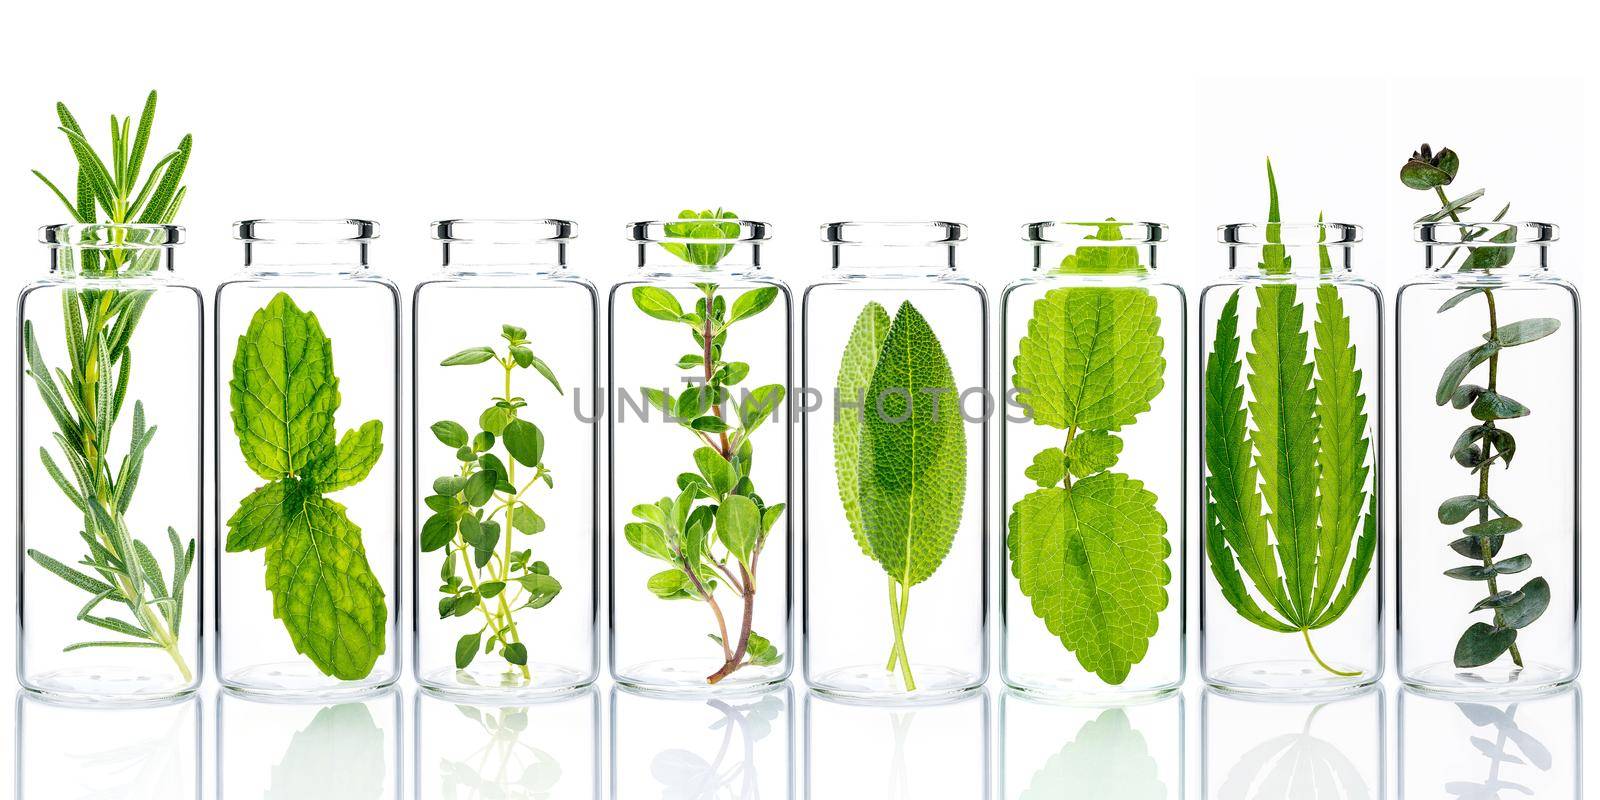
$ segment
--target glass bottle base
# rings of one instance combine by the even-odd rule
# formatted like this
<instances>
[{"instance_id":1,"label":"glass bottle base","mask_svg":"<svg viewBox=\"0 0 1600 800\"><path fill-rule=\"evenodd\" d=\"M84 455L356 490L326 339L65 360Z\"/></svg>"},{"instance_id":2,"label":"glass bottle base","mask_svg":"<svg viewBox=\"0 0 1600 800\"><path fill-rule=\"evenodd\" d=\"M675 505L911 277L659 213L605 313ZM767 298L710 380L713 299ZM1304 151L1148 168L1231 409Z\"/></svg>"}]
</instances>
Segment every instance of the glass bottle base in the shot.
<instances>
[{"instance_id":1,"label":"glass bottle base","mask_svg":"<svg viewBox=\"0 0 1600 800\"><path fill-rule=\"evenodd\" d=\"M1254 662L1206 671L1205 681L1217 689L1238 694L1281 695L1288 693L1305 696L1320 696L1335 695L1358 690L1374 683L1380 678L1376 671L1359 671L1340 664L1332 664L1335 669L1359 673L1354 675L1337 675L1310 659Z\"/></svg>"},{"instance_id":2,"label":"glass bottle base","mask_svg":"<svg viewBox=\"0 0 1600 800\"><path fill-rule=\"evenodd\" d=\"M376 670L366 678L358 681L348 681L331 678L309 663L298 661L255 665L219 675L219 681L225 688L241 694L269 696L286 699L344 697L361 695L388 687L396 681L397 675Z\"/></svg>"},{"instance_id":3,"label":"glass bottle base","mask_svg":"<svg viewBox=\"0 0 1600 800\"><path fill-rule=\"evenodd\" d=\"M782 666L759 667L750 665L744 666L713 684L707 682L707 677L716 672L724 665L722 659L702 658L684 658L645 662L613 670L613 678L619 683L641 692L676 694L723 694L733 692L759 692L788 678L787 669Z\"/></svg>"},{"instance_id":4,"label":"glass bottle base","mask_svg":"<svg viewBox=\"0 0 1600 800\"><path fill-rule=\"evenodd\" d=\"M133 704L156 703L192 693L198 686L197 682L186 682L176 675L159 675L133 670L112 668L78 667L25 676L20 681L23 688L50 699L70 703L118 703Z\"/></svg>"},{"instance_id":5,"label":"glass bottle base","mask_svg":"<svg viewBox=\"0 0 1600 800\"><path fill-rule=\"evenodd\" d=\"M417 680L422 687L436 694L466 699L510 699L545 697L579 691L594 681L593 673L557 664L530 662L527 666L530 674L525 678L517 668L512 670L484 668L462 670L453 668L439 669L419 674Z\"/></svg>"},{"instance_id":6,"label":"glass bottle base","mask_svg":"<svg viewBox=\"0 0 1600 800\"><path fill-rule=\"evenodd\" d=\"M1089 701L1136 702L1140 700L1164 697L1176 692L1181 687L1181 680L1164 684L1129 684L1113 685L1097 680L1093 676L1065 677L1057 675L1022 674L1007 674L1002 677L1007 687L1027 696L1062 701Z\"/></svg>"},{"instance_id":7,"label":"glass bottle base","mask_svg":"<svg viewBox=\"0 0 1600 800\"><path fill-rule=\"evenodd\" d=\"M954 669L938 665L913 663L911 669L915 684L915 689L907 689L905 680L900 673L887 670L880 664L850 666L834 669L806 679L808 686L817 692L841 698L868 700L882 699L904 701L945 698L975 689L984 683L984 677L973 672Z\"/></svg>"},{"instance_id":8,"label":"glass bottle base","mask_svg":"<svg viewBox=\"0 0 1600 800\"><path fill-rule=\"evenodd\" d=\"M1485 694L1526 696L1553 692L1577 678L1571 669L1531 661L1521 668L1509 663L1498 663L1470 669L1456 668L1452 662L1443 661L1428 664L1402 674L1401 679L1405 684L1421 692L1444 695L1480 695Z\"/></svg>"}]
</instances>

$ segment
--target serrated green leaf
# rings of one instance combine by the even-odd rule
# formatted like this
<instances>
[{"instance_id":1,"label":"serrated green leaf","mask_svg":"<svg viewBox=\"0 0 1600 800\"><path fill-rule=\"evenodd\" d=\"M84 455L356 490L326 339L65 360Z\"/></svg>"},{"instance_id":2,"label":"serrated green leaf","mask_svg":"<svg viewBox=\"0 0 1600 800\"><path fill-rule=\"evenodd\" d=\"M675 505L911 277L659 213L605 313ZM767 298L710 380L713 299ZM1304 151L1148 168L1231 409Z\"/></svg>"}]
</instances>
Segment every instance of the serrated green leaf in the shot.
<instances>
[{"instance_id":1,"label":"serrated green leaf","mask_svg":"<svg viewBox=\"0 0 1600 800\"><path fill-rule=\"evenodd\" d=\"M1109 469L1116 464L1123 445L1122 440L1114 434L1103 431L1086 431L1074 437L1066 447L1064 452L1066 465L1071 475L1081 478Z\"/></svg>"},{"instance_id":2,"label":"serrated green leaf","mask_svg":"<svg viewBox=\"0 0 1600 800\"><path fill-rule=\"evenodd\" d=\"M851 531L863 553L872 557L871 547L864 532L860 504L860 446L862 425L867 409L864 400L892 321L886 310L877 302L868 302L858 315L842 356L836 384L840 404L863 404L858 407L836 408L833 430L834 457L836 481L844 512Z\"/></svg>"},{"instance_id":3,"label":"serrated green leaf","mask_svg":"<svg viewBox=\"0 0 1600 800\"><path fill-rule=\"evenodd\" d=\"M892 579L909 588L927 579L937 568L949 550L960 522L966 485L966 440L951 368L935 333L909 300L897 309L868 389L869 403L862 432L860 469L862 525L872 553Z\"/></svg>"},{"instance_id":4,"label":"serrated green leaf","mask_svg":"<svg viewBox=\"0 0 1600 800\"><path fill-rule=\"evenodd\" d=\"M1031 465L1024 470L1024 476L1034 481L1042 488L1048 488L1059 484L1067 474L1066 453L1060 448L1048 448L1036 454Z\"/></svg>"},{"instance_id":5,"label":"serrated green leaf","mask_svg":"<svg viewBox=\"0 0 1600 800\"><path fill-rule=\"evenodd\" d=\"M1123 683L1133 666L1143 659L1159 624L1159 614L1167 605L1171 571L1166 561L1171 553L1166 522L1155 507L1156 498L1142 483L1119 473L1102 472L1063 488L1046 488L1031 493L1017 503L1010 518L1008 540L1012 570L1023 593L1030 598L1033 611L1077 658L1082 666L1112 685Z\"/></svg>"},{"instance_id":6,"label":"serrated green leaf","mask_svg":"<svg viewBox=\"0 0 1600 800\"><path fill-rule=\"evenodd\" d=\"M1369 474L1366 397L1362 390L1362 372L1356 366L1356 350L1351 341L1350 322L1337 287L1322 284L1317 290L1314 361L1316 366L1315 395L1318 429L1316 465L1320 473L1317 486L1318 534L1315 556L1316 581L1310 609L1324 609L1333 598L1340 573L1345 569L1366 499L1366 487Z\"/></svg>"},{"instance_id":7,"label":"serrated green leaf","mask_svg":"<svg viewBox=\"0 0 1600 800\"><path fill-rule=\"evenodd\" d=\"M254 314L245 333L239 337L230 385L230 405L233 425L245 461L256 474L268 480L304 475L312 465L331 458L337 446L333 415L340 403L338 384L334 377L332 347L314 313L302 311L288 294L280 292Z\"/></svg>"},{"instance_id":8,"label":"serrated green leaf","mask_svg":"<svg viewBox=\"0 0 1600 800\"><path fill-rule=\"evenodd\" d=\"M1166 365L1155 298L1141 288L1064 287L1051 290L1034 303L1033 315L1013 361L1018 398L1035 423L1062 429L1117 430L1150 408L1150 401L1162 390Z\"/></svg>"},{"instance_id":9,"label":"serrated green leaf","mask_svg":"<svg viewBox=\"0 0 1600 800\"><path fill-rule=\"evenodd\" d=\"M321 492L328 493L353 486L365 480L381 456L384 448L382 421L371 420L364 423L358 428L347 431L338 443L334 457L312 465L309 477Z\"/></svg>"}]
</instances>

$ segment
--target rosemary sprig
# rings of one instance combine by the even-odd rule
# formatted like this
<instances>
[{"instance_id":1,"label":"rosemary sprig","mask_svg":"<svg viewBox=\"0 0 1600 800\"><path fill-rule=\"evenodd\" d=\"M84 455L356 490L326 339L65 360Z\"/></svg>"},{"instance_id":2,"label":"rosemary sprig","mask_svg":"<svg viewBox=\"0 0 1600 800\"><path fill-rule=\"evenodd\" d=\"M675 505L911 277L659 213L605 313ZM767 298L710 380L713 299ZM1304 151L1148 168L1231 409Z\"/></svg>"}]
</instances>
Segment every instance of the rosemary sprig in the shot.
<instances>
[{"instance_id":1,"label":"rosemary sprig","mask_svg":"<svg viewBox=\"0 0 1600 800\"><path fill-rule=\"evenodd\" d=\"M75 618L127 638L78 641L65 650L105 647L162 649L168 653L185 683L194 676L179 647L185 587L195 559L196 543L192 538L185 544L172 527L165 534L172 553L170 584L150 547L128 529L125 519L155 427L146 425L144 404L134 400L131 434L125 456L113 460L112 433L124 407L131 376L131 340L151 292L83 285L64 289L62 310L68 370L48 366L29 320L24 322L23 341L26 369L58 429L53 436L69 469L63 472L48 449L40 448L40 460L55 484L84 517L80 535L88 552L72 566L32 548L26 552L35 563L91 595ZM152 90L135 129L131 117L110 116L111 152L109 163L98 154L65 104L57 103L57 114L78 166L75 202L38 170L33 171L79 223L136 224L170 223L186 195L181 182L193 141L186 134L175 150L156 161L143 181L139 181L158 98ZM139 276L153 272L160 263L156 249L129 247L127 231L110 230L106 243L84 248L77 258L62 259L64 276L95 279ZM94 613L106 601L127 608L132 620Z\"/></svg>"}]
</instances>

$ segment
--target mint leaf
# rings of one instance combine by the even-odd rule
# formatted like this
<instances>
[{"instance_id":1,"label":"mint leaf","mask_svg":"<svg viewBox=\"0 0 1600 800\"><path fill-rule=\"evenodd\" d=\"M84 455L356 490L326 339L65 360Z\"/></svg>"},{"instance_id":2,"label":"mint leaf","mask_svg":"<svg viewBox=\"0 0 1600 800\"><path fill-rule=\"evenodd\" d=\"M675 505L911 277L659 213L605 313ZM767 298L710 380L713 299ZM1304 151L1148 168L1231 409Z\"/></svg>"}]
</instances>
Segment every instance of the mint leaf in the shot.
<instances>
[{"instance_id":1,"label":"mint leaf","mask_svg":"<svg viewBox=\"0 0 1600 800\"><path fill-rule=\"evenodd\" d=\"M314 464L309 477L322 493L330 492L356 485L366 478L382 454L383 446L383 426L380 420L370 420L359 427L346 432L339 442L334 457Z\"/></svg>"},{"instance_id":2,"label":"mint leaf","mask_svg":"<svg viewBox=\"0 0 1600 800\"><path fill-rule=\"evenodd\" d=\"M1088 670L1113 686L1124 682L1133 665L1142 661L1159 624L1158 613L1167 607L1171 571L1166 562L1171 552L1166 522L1155 507L1156 498L1142 483L1122 474L1105 472L1078 481L1067 488L1047 488L1030 493L1016 504L1009 520L1008 545L1013 572L1023 593L1032 600L1032 610Z\"/></svg>"},{"instance_id":3,"label":"mint leaf","mask_svg":"<svg viewBox=\"0 0 1600 800\"><path fill-rule=\"evenodd\" d=\"M861 427L870 406L864 399L892 320L886 310L877 302L868 302L858 316L842 356L836 385L839 403L864 403L859 407L837 408L833 429L834 457L837 485L846 519L858 544L866 555L872 556L871 547L864 532L860 503L860 485L859 476Z\"/></svg>"},{"instance_id":4,"label":"mint leaf","mask_svg":"<svg viewBox=\"0 0 1600 800\"><path fill-rule=\"evenodd\" d=\"M313 314L299 309L288 295L281 292L253 316L236 352L230 399L241 451L253 470L271 481L248 495L228 521L227 552L264 550L267 588L273 593L273 615L282 621L296 649L330 677L351 681L367 676L386 647L387 606L384 591L367 560L359 528L349 519L344 506L322 495L363 481L383 452L382 423L370 420L334 443L334 415L340 400L332 358L332 347Z\"/></svg>"},{"instance_id":5,"label":"mint leaf","mask_svg":"<svg viewBox=\"0 0 1600 800\"><path fill-rule=\"evenodd\" d=\"M933 574L948 552L960 521L966 481L966 440L950 365L931 326L909 301L900 305L886 338L867 393L868 407L861 440L860 489L863 529L874 556L893 579L909 588Z\"/></svg>"},{"instance_id":6,"label":"mint leaf","mask_svg":"<svg viewBox=\"0 0 1600 800\"><path fill-rule=\"evenodd\" d=\"M1034 303L1034 312L1013 362L1018 398L1036 423L1062 429L1117 430L1150 408L1150 401L1162 391L1166 365L1155 298L1141 288L1063 287L1051 290Z\"/></svg>"},{"instance_id":7,"label":"mint leaf","mask_svg":"<svg viewBox=\"0 0 1600 800\"><path fill-rule=\"evenodd\" d=\"M1122 440L1114 434L1103 431L1086 431L1074 437L1064 450L1065 461L1067 468L1074 477L1081 478L1106 470L1115 465L1123 446Z\"/></svg>"}]
</instances>

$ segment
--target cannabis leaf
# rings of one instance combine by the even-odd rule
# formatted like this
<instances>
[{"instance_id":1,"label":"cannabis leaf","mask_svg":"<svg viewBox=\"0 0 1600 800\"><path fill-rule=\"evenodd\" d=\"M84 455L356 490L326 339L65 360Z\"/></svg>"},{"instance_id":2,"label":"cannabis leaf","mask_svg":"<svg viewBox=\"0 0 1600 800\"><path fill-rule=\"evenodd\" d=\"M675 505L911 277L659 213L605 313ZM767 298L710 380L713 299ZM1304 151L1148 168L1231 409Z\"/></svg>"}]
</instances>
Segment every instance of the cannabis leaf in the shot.
<instances>
[{"instance_id":1,"label":"cannabis leaf","mask_svg":"<svg viewBox=\"0 0 1600 800\"><path fill-rule=\"evenodd\" d=\"M1079 728L1074 739L1066 744L1034 774L1029 785L1019 796L1020 800L1054 800L1065 797L1099 798L1105 800L1164 800L1168 797L1167 786L1160 778L1158 764L1149 752L1147 743L1141 732L1132 726L1125 711L1120 708L1109 708Z\"/></svg>"},{"instance_id":2,"label":"cannabis leaf","mask_svg":"<svg viewBox=\"0 0 1600 800\"><path fill-rule=\"evenodd\" d=\"M1315 650L1309 632L1334 623L1346 611L1368 575L1377 544L1377 498L1368 490L1370 446L1362 379L1338 287L1318 286L1313 353L1296 285L1271 282L1255 288L1256 310L1250 350L1240 363L1239 289L1225 300L1205 367L1205 452L1208 498L1205 543L1208 561L1224 598L1248 621L1273 632L1301 634L1313 659L1330 673L1346 677L1357 675L1330 667ZM1261 269L1269 275L1288 272L1290 258L1279 241L1278 193L1269 161L1269 225ZM1257 591L1254 596L1245 584L1246 576ZM1252 398L1245 404L1245 383Z\"/></svg>"},{"instance_id":3,"label":"cannabis leaf","mask_svg":"<svg viewBox=\"0 0 1600 800\"><path fill-rule=\"evenodd\" d=\"M908 300L900 305L891 323L883 307L871 302L861 312L841 362L839 391L856 394L865 382L863 422L854 414L840 414L835 423L835 455L844 506L858 544L883 567L889 578L890 610L894 639L887 668L900 668L907 692L916 689L903 639L911 588L931 576L947 555L960 522L965 491L966 443L952 370L933 329Z\"/></svg>"},{"instance_id":4,"label":"cannabis leaf","mask_svg":"<svg viewBox=\"0 0 1600 800\"><path fill-rule=\"evenodd\" d=\"M227 552L265 550L267 587L273 594L274 616L282 621L297 651L307 656L325 674L347 681L367 676L385 649L387 609L383 590L367 561L359 527L348 518L345 507L323 494L364 481L382 451L381 422L373 419L335 441L334 415L341 401L333 368L332 345L313 313L303 311L282 291L254 314L245 334L239 338L230 385L231 414L243 457L254 472L269 482L248 495L228 521Z\"/></svg>"},{"instance_id":5,"label":"cannabis leaf","mask_svg":"<svg viewBox=\"0 0 1600 800\"><path fill-rule=\"evenodd\" d=\"M1037 301L1013 363L1019 400L1035 423L1067 431L1063 446L1039 453L1027 473L1041 488L1017 501L1009 518L1007 545L1012 571L1035 613L1085 668L1111 684L1121 684L1145 655L1169 601L1166 587L1171 580L1167 523L1156 508L1157 497L1135 478L1107 471L1116 464L1123 442L1112 432L1134 423L1164 387L1165 360L1156 300L1146 289L1131 287L1063 287L1050 290ZM1077 249L1077 265L1097 250L1121 249L1092 244ZM1107 242L1121 237L1115 226L1106 226L1095 238Z\"/></svg>"}]
</instances>

